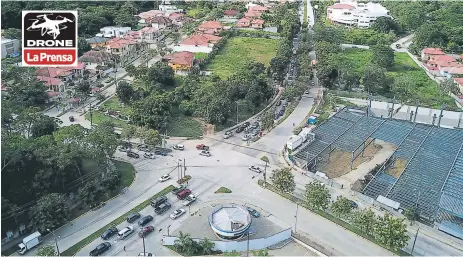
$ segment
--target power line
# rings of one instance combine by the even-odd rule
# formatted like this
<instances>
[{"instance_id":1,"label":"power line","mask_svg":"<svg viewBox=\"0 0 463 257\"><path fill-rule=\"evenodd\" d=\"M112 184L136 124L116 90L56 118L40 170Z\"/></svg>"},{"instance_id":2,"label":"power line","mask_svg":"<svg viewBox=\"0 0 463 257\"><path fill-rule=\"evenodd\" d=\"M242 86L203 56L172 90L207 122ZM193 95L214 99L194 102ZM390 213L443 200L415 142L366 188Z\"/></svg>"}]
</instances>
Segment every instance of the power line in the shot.
<instances>
[{"instance_id":1,"label":"power line","mask_svg":"<svg viewBox=\"0 0 463 257\"><path fill-rule=\"evenodd\" d=\"M279 155L279 153L273 152L268 151L251 147L247 146L244 146L233 143L218 139L210 137L208 137L204 136L204 138L210 139L227 144L237 146L239 147L253 150L263 152L274 155Z\"/></svg>"}]
</instances>

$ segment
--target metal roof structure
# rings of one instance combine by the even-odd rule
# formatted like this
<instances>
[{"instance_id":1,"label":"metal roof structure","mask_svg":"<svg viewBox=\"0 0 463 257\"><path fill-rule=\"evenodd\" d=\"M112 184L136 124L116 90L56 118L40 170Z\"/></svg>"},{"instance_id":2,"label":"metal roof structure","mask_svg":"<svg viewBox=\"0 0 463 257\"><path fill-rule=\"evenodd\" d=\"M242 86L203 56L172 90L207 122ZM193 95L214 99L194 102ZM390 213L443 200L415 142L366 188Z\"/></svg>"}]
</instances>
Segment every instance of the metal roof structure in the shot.
<instances>
[{"instance_id":1,"label":"metal roof structure","mask_svg":"<svg viewBox=\"0 0 463 257\"><path fill-rule=\"evenodd\" d=\"M362 192L376 200L380 195L400 203L400 209L416 208L419 215L424 218L432 221L452 220L456 222L463 222L463 130L447 128L411 122L411 121L371 116L364 112L343 108L330 118L313 129L316 140L302 147L293 155L304 168L316 170L317 159L324 154L328 154L335 149L340 149L351 153L351 164L357 157L375 138L396 145L397 149L386 163L368 184ZM392 163L398 158L408 161L403 172L397 178L385 173L388 164Z\"/></svg>"},{"instance_id":2,"label":"metal roof structure","mask_svg":"<svg viewBox=\"0 0 463 257\"><path fill-rule=\"evenodd\" d=\"M247 210L240 206L226 206L214 211L211 215L211 220L210 218L211 225L223 232L233 232L241 230L248 227L251 222L251 216Z\"/></svg>"}]
</instances>

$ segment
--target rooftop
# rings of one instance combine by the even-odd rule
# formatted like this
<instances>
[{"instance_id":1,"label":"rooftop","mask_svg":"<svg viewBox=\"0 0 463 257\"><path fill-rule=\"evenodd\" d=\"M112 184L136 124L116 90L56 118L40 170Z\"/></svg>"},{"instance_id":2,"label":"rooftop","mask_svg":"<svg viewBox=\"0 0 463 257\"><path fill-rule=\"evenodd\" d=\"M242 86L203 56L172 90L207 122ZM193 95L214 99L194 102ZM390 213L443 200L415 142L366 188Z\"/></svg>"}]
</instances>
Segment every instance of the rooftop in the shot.
<instances>
[{"instance_id":1,"label":"rooftop","mask_svg":"<svg viewBox=\"0 0 463 257\"><path fill-rule=\"evenodd\" d=\"M90 38L86 39L86 40L89 44L96 43L103 43L109 40L108 38L100 37L94 37Z\"/></svg>"},{"instance_id":2,"label":"rooftop","mask_svg":"<svg viewBox=\"0 0 463 257\"><path fill-rule=\"evenodd\" d=\"M251 217L248 211L242 207L238 206L224 206L214 211L211 215L211 219L210 221L213 226L223 231L227 232L231 232L239 229L243 227L248 225L251 221Z\"/></svg>"},{"instance_id":3,"label":"rooftop","mask_svg":"<svg viewBox=\"0 0 463 257\"><path fill-rule=\"evenodd\" d=\"M150 11L139 13L141 14L135 15L141 18L142 19L146 19L151 17L160 16L164 16L166 13L164 11L156 10L150 10Z\"/></svg>"},{"instance_id":4,"label":"rooftop","mask_svg":"<svg viewBox=\"0 0 463 257\"><path fill-rule=\"evenodd\" d=\"M460 85L463 86L463 78L454 78L454 81Z\"/></svg>"},{"instance_id":5,"label":"rooftop","mask_svg":"<svg viewBox=\"0 0 463 257\"><path fill-rule=\"evenodd\" d=\"M355 9L355 7L351 5L346 4L342 4L338 3L339 4L333 4L335 5L328 6L328 8L335 9Z\"/></svg>"},{"instance_id":6,"label":"rooftop","mask_svg":"<svg viewBox=\"0 0 463 257\"><path fill-rule=\"evenodd\" d=\"M214 44L220 41L221 37L209 34L195 34L185 39L181 44L185 45L204 46L208 46L210 42Z\"/></svg>"},{"instance_id":7,"label":"rooftop","mask_svg":"<svg viewBox=\"0 0 463 257\"><path fill-rule=\"evenodd\" d=\"M199 28L201 29L205 29L205 30L209 29L213 29L222 28L222 26L220 22L218 21L206 21L200 25Z\"/></svg>"},{"instance_id":8,"label":"rooftop","mask_svg":"<svg viewBox=\"0 0 463 257\"><path fill-rule=\"evenodd\" d=\"M445 55L445 51L444 53L441 48L425 48L422 50L424 54L433 55Z\"/></svg>"},{"instance_id":9,"label":"rooftop","mask_svg":"<svg viewBox=\"0 0 463 257\"><path fill-rule=\"evenodd\" d=\"M235 16L239 14L240 13L236 10L225 10L224 13L224 15L229 16Z\"/></svg>"},{"instance_id":10,"label":"rooftop","mask_svg":"<svg viewBox=\"0 0 463 257\"><path fill-rule=\"evenodd\" d=\"M188 66L192 66L193 64L194 54L190 52L182 51L184 52L177 52L173 54L166 57L165 59L170 59L169 62L169 63L174 64L176 64Z\"/></svg>"},{"instance_id":11,"label":"rooftop","mask_svg":"<svg viewBox=\"0 0 463 257\"><path fill-rule=\"evenodd\" d=\"M447 55L435 55L431 57L431 60L438 61L455 62L456 62L456 59L454 57Z\"/></svg>"}]
</instances>

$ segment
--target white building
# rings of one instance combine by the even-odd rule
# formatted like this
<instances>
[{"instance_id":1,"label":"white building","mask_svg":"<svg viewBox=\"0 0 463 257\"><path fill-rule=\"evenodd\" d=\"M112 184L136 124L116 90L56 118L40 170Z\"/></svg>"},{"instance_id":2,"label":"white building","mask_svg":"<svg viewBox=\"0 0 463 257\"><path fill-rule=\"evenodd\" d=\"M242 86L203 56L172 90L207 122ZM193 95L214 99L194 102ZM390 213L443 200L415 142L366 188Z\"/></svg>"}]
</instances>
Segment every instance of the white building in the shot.
<instances>
[{"instance_id":1,"label":"white building","mask_svg":"<svg viewBox=\"0 0 463 257\"><path fill-rule=\"evenodd\" d=\"M123 27L107 26L109 27L104 27L100 29L100 31L101 33L96 34L97 37L101 37L110 38L116 37L120 38L127 34L129 32L131 32L131 28L129 27Z\"/></svg>"},{"instance_id":2,"label":"white building","mask_svg":"<svg viewBox=\"0 0 463 257\"><path fill-rule=\"evenodd\" d=\"M179 9L175 6L173 5L168 5L162 4L164 5L159 5L159 10L167 13L168 14L179 12L183 12L183 9Z\"/></svg>"},{"instance_id":3,"label":"white building","mask_svg":"<svg viewBox=\"0 0 463 257\"><path fill-rule=\"evenodd\" d=\"M1 38L1 59L12 56L16 54L20 54L21 52L20 48L20 44L19 40L15 39L11 39Z\"/></svg>"},{"instance_id":4,"label":"white building","mask_svg":"<svg viewBox=\"0 0 463 257\"><path fill-rule=\"evenodd\" d=\"M389 11L379 3L374 3L370 2L366 3L357 3L356 1L346 0L341 0L340 3L335 4L327 8L327 17L332 23L345 25L349 26L370 27L373 22L379 17L383 17L384 16L389 17Z\"/></svg>"}]
</instances>

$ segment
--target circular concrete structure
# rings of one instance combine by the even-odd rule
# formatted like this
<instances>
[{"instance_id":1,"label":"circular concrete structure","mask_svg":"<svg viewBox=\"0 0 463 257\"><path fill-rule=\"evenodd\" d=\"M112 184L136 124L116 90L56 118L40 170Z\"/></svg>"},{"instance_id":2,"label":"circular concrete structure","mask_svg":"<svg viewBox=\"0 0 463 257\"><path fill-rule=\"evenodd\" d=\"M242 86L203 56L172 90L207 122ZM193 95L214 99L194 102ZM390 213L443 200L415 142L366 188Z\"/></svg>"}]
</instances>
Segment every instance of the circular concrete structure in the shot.
<instances>
[{"instance_id":1,"label":"circular concrete structure","mask_svg":"<svg viewBox=\"0 0 463 257\"><path fill-rule=\"evenodd\" d=\"M237 239L243 236L248 230L251 225L252 219L248 211L244 207L238 206L233 206L222 206L215 209L209 216L209 223L211 228L218 237L229 240Z\"/></svg>"}]
</instances>

